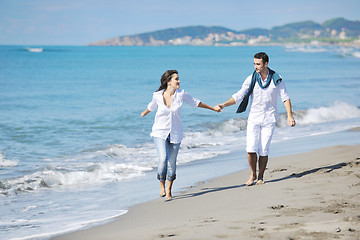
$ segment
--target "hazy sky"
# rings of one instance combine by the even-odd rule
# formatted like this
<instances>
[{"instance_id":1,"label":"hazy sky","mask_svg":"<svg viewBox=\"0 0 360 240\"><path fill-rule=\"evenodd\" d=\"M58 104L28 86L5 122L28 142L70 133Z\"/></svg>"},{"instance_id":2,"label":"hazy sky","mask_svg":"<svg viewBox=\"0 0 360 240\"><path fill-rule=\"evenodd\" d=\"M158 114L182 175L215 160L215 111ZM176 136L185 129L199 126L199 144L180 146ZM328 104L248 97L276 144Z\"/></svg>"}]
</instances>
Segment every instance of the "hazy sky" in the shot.
<instances>
[{"instance_id":1,"label":"hazy sky","mask_svg":"<svg viewBox=\"0 0 360 240\"><path fill-rule=\"evenodd\" d=\"M349 20L360 20L360 0L303 0L299 1L285 0L171 0L29 0L0 0L0 44L39 45L84 45L91 42L119 36L135 34L170 28L194 25L215 26L223 26L235 30L243 30L256 27L268 28L294 22L310 20L320 23L333 18L343 17Z\"/></svg>"}]
</instances>

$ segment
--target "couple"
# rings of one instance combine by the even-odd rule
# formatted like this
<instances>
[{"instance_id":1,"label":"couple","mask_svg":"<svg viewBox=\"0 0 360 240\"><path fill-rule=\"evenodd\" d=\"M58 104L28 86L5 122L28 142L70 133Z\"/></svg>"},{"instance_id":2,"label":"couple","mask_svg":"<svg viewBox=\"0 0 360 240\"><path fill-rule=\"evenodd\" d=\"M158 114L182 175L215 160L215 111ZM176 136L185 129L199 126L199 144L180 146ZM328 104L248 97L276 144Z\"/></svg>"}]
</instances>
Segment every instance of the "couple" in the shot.
<instances>
[{"instance_id":1,"label":"couple","mask_svg":"<svg viewBox=\"0 0 360 240\"><path fill-rule=\"evenodd\" d=\"M254 184L257 179L256 184L264 184L263 176L268 161L269 147L275 127L277 116L277 94L281 97L287 111L288 123L291 127L295 126L295 121L292 115L290 98L287 93L284 83L279 75L272 70L268 68L269 57L266 53L261 52L254 55L254 73L246 78L240 90L236 93L227 101L214 107L208 105L193 97L183 90L180 90L180 82L177 70L169 70L164 73L161 78L161 84L158 91L154 92L152 100L148 105L146 110L140 114L142 118L151 112L157 110L154 123L151 134L158 152L159 157L158 172L157 176L160 182L160 196L170 200L172 197L171 191L173 182L176 177L176 160L183 134L181 116L181 108L183 101L194 107L199 107L209 109L220 113L224 108L241 102L237 112L243 112L246 108L247 103L249 96L251 100L250 110L247 127L247 156L251 171L250 179L245 184L249 186ZM259 173L257 176L257 161L259 165ZM259 159L256 157L259 153Z\"/></svg>"}]
</instances>

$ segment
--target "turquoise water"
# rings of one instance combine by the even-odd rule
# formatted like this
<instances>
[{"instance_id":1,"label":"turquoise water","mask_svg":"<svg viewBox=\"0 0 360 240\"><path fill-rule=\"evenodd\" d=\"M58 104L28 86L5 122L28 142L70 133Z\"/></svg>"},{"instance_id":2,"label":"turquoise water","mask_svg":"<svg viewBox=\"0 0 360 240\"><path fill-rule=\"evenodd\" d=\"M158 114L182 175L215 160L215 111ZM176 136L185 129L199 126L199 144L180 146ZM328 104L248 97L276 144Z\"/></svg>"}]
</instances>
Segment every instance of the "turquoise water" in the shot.
<instances>
[{"instance_id":1,"label":"turquoise water","mask_svg":"<svg viewBox=\"0 0 360 240\"><path fill-rule=\"evenodd\" d=\"M80 47L42 46L42 52L32 52L25 46L0 46L0 198L5 204L0 207L0 239L47 238L51 235L103 222L124 213L129 206L156 197L158 193L154 170L157 164L157 155L149 135L155 114L140 118L140 114L151 100L152 92L158 88L161 75L166 69L178 69L182 88L209 105L215 105L226 100L241 87L242 82L253 70L253 54L259 51L266 51L270 57L270 67L282 74L292 100L294 113L298 124L295 128L288 128L286 124L283 105L279 103L280 116L273 142L273 155L289 154L313 148L337 144L333 137L352 127L360 126L360 65L360 48L330 47L177 47ZM185 133L178 159L180 167L211 168L210 158L245 149L245 131L247 114L235 114L236 107L230 107L219 113L184 106L182 113ZM229 169L223 166L215 173L209 170L208 175L196 176L179 176L178 185L185 186L199 180L227 173ZM247 167L242 155L236 170ZM285 150L278 146L287 142L290 146ZM349 143L358 143L356 136ZM144 184L143 179L150 179Z\"/></svg>"}]
</instances>

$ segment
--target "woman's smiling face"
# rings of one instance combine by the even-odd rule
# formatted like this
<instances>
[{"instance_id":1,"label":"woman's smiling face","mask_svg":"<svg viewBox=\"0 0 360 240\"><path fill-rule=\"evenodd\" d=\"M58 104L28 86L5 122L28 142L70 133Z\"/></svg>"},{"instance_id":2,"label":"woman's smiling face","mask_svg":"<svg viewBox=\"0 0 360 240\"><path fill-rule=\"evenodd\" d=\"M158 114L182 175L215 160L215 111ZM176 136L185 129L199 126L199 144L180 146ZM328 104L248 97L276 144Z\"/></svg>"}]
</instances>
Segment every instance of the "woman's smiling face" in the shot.
<instances>
[{"instance_id":1,"label":"woman's smiling face","mask_svg":"<svg viewBox=\"0 0 360 240\"><path fill-rule=\"evenodd\" d=\"M167 87L170 87L174 89L179 89L180 87L180 82L178 74L174 73L173 75L172 73L171 79L172 80L168 81Z\"/></svg>"}]
</instances>

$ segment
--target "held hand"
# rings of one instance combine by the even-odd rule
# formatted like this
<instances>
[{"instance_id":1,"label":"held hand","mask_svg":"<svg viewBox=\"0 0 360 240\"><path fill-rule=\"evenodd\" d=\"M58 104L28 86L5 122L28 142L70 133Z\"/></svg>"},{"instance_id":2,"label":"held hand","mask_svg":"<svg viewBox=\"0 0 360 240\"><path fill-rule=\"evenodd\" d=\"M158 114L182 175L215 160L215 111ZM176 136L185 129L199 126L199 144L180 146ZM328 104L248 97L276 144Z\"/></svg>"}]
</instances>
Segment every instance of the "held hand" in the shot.
<instances>
[{"instance_id":1,"label":"held hand","mask_svg":"<svg viewBox=\"0 0 360 240\"><path fill-rule=\"evenodd\" d=\"M222 108L218 105L214 107L214 111L219 112L223 111L222 110Z\"/></svg>"},{"instance_id":2,"label":"held hand","mask_svg":"<svg viewBox=\"0 0 360 240\"><path fill-rule=\"evenodd\" d=\"M295 120L292 116L288 116L288 123L290 127L294 127L296 124Z\"/></svg>"},{"instance_id":3,"label":"held hand","mask_svg":"<svg viewBox=\"0 0 360 240\"><path fill-rule=\"evenodd\" d=\"M225 107L224 104L219 104L214 107L215 108L217 112L221 112L224 108Z\"/></svg>"}]
</instances>

